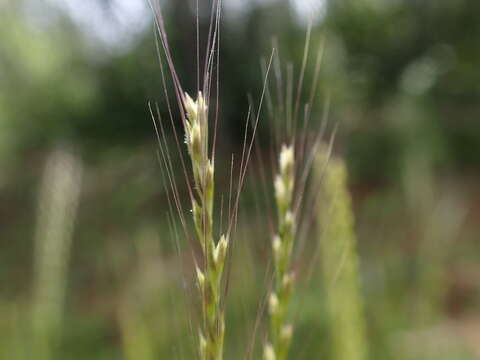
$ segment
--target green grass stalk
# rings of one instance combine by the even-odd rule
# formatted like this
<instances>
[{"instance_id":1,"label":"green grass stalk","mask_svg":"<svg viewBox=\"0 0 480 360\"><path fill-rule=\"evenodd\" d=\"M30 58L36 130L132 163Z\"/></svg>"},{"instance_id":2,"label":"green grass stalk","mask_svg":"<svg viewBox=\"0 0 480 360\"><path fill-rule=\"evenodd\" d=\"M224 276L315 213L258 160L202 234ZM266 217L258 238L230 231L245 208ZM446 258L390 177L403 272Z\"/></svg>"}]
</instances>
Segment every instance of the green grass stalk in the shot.
<instances>
[{"instance_id":1,"label":"green grass stalk","mask_svg":"<svg viewBox=\"0 0 480 360\"><path fill-rule=\"evenodd\" d=\"M340 159L330 158L327 163L327 156L323 152L317 157L316 172L317 179L321 184L321 194L319 210L319 222L321 237L321 259L327 295L328 321L333 344L333 360L363 360L367 358L367 349L365 336L362 297L360 293L359 262L356 250L356 239L354 231L354 217L352 211L351 199L347 187L347 170L344 162Z\"/></svg>"},{"instance_id":2,"label":"green grass stalk","mask_svg":"<svg viewBox=\"0 0 480 360\"><path fill-rule=\"evenodd\" d=\"M78 159L69 152L64 150L56 150L49 156L45 168L43 182L40 194L35 243L34 264L34 288L32 310L32 330L33 344L32 353L37 360L46 360L54 357L55 349L58 345L62 318L66 284L66 277L69 259L74 224L80 191L82 167Z\"/></svg>"}]
</instances>

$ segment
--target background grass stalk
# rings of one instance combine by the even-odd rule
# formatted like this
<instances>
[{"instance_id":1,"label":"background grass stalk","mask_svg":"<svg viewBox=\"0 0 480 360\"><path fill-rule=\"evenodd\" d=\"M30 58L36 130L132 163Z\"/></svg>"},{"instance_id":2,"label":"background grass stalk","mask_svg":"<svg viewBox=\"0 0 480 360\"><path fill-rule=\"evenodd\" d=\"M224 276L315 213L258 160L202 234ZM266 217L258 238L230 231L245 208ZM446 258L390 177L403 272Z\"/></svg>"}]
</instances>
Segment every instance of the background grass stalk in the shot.
<instances>
[{"instance_id":1,"label":"background grass stalk","mask_svg":"<svg viewBox=\"0 0 480 360\"><path fill-rule=\"evenodd\" d=\"M265 360L281 360L286 358L292 337L293 327L287 320L288 309L290 302L293 284L293 275L291 271L290 266L294 241L295 225L295 220L292 208L293 206L292 201L294 185L294 150L293 145L283 145L280 153L279 162L280 168L274 182L275 197L278 215L278 233L273 236L272 246L275 272L273 285L269 298L270 328L270 341L265 345L264 354Z\"/></svg>"},{"instance_id":2,"label":"background grass stalk","mask_svg":"<svg viewBox=\"0 0 480 360\"><path fill-rule=\"evenodd\" d=\"M222 235L217 244L214 240L213 229L214 174L214 161L208 157L208 107L202 94L200 91L195 101L186 93L184 97L184 105L188 120L185 122L186 142L193 169L195 192L197 196L192 197L192 206L194 222L198 239L203 253L204 264L202 268L197 265L197 281L202 297L202 307L203 327L200 331L200 355L202 360L220 360L223 356L223 346L225 326L223 309L221 308L222 276L228 245L228 237Z\"/></svg>"},{"instance_id":3,"label":"background grass stalk","mask_svg":"<svg viewBox=\"0 0 480 360\"><path fill-rule=\"evenodd\" d=\"M33 335L32 354L36 359L45 360L53 358L59 343L68 267L74 222L77 210L80 191L82 168L80 161L67 150L57 149L50 154L45 167L43 182L40 194L39 206L35 242L34 288L32 310L32 327Z\"/></svg>"},{"instance_id":4,"label":"background grass stalk","mask_svg":"<svg viewBox=\"0 0 480 360\"><path fill-rule=\"evenodd\" d=\"M333 358L337 360L363 360L367 358L366 351L366 340L365 336L362 297L360 293L358 257L356 250L356 242L351 201L347 186L347 170L344 162L338 159L330 158L327 163L328 157L325 152L321 152L317 159L316 171L318 180L321 184L321 202L319 208L319 221L321 237L321 259L327 295L328 320L329 328L333 343Z\"/></svg>"}]
</instances>

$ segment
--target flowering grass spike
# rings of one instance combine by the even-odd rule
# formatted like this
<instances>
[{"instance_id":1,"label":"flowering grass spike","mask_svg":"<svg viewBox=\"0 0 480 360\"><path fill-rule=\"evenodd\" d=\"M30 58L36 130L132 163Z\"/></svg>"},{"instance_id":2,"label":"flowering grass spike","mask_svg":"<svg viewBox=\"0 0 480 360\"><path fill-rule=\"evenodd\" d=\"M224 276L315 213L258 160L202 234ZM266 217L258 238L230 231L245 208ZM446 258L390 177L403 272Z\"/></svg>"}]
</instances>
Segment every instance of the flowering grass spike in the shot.
<instances>
[{"instance_id":1,"label":"flowering grass spike","mask_svg":"<svg viewBox=\"0 0 480 360\"><path fill-rule=\"evenodd\" d=\"M275 197L278 216L278 233L274 235L272 242L272 247L274 258L274 266L275 270L274 283L269 297L270 329L270 342L265 345L264 350L264 360L281 360L286 359L293 332L293 326L288 322L287 317L294 279L290 266L291 261L295 230L295 216L292 210L293 206L292 200L295 182L294 169L294 149L293 145L283 145L279 157L279 172L276 176L274 182Z\"/></svg>"},{"instance_id":2,"label":"flowering grass spike","mask_svg":"<svg viewBox=\"0 0 480 360\"><path fill-rule=\"evenodd\" d=\"M214 161L208 157L208 105L200 91L195 102L188 94L184 94L184 106L187 118L185 125L185 138L192 165L196 195L192 200L193 218L198 239L203 252L204 266L197 266L196 272L197 276L197 283L202 296L202 305L203 327L200 331L199 338L200 356L202 360L222 360L224 333L225 329L223 309L221 307L221 284L224 265L228 247L228 236L222 235L217 243L214 241L213 228L214 175Z\"/></svg>"}]
</instances>

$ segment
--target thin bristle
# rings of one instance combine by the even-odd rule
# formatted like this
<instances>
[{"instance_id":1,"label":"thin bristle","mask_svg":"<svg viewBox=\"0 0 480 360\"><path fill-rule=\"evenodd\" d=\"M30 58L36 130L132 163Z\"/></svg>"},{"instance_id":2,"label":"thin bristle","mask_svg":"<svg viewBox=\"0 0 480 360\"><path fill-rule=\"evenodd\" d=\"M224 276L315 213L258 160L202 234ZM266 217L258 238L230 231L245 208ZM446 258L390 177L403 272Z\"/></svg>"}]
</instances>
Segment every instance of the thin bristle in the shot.
<instances>
[{"instance_id":1,"label":"thin bristle","mask_svg":"<svg viewBox=\"0 0 480 360\"><path fill-rule=\"evenodd\" d=\"M309 57L310 43L311 33L312 29L312 25L310 22L307 29L305 43L304 47L304 51L301 69L298 82L294 113L293 116L293 122L294 126L296 125L298 118L297 118L300 105L301 101L301 97L303 89L303 84L307 63ZM295 136L296 130L296 126L293 129L293 136Z\"/></svg>"}]
</instances>

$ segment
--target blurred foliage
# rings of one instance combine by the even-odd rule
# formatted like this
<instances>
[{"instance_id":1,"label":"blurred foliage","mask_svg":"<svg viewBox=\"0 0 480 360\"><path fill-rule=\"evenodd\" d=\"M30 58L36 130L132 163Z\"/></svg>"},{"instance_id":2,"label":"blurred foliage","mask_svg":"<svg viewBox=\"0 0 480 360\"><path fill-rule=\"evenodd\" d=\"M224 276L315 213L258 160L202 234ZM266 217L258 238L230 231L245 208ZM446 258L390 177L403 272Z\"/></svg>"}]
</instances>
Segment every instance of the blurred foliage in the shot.
<instances>
[{"instance_id":1,"label":"blurred foliage","mask_svg":"<svg viewBox=\"0 0 480 360\"><path fill-rule=\"evenodd\" d=\"M22 339L27 336L32 287L35 217L43 165L52 148L64 143L76 149L85 164L85 175L73 242L60 356L70 359L118 359L131 353L159 354L156 358L190 358L195 345L189 321L195 321L188 312L197 300L188 294L191 255L178 230L171 226L162 174L155 155L156 148L147 102L158 101L163 118L168 120L152 24L131 40L110 47L98 40L64 8L46 0L0 0L0 332L0 358L28 359ZM320 87L311 118L320 119L326 97L331 99L330 122L339 125L335 150L346 157L354 203L367 322L370 359L479 359L477 311L480 305L478 232L480 201L478 182L480 143L480 77L479 64L480 4L477 0L326 0L325 14L315 21L312 28L311 59L325 40L325 56L321 71ZM238 13L226 12L222 22L219 75L221 109L218 146L227 165L231 152L239 152L250 93L256 102L262 86L261 59L269 56L273 43L283 62L291 63L296 74L300 71L306 28L305 20L297 16L288 0L254 2ZM249 344L263 290L269 241L264 219L254 216L252 192L247 192L231 278L227 338L228 359L241 358ZM328 346L328 328L323 289L316 284L299 285L299 312L292 359L311 359L313 354L333 359ZM186 90L196 89L196 46L194 8L185 1L164 1L166 24L174 59ZM258 139L266 151L273 129L263 120ZM208 10L199 17L203 48L208 27ZM225 187L229 167L219 167L219 187ZM105 1L104 14L112 16L116 1ZM261 347L263 330L260 325L254 353ZM313 77L313 60L307 64L307 80ZM177 183L185 183L179 170ZM185 251L177 251L178 241Z\"/></svg>"}]
</instances>

